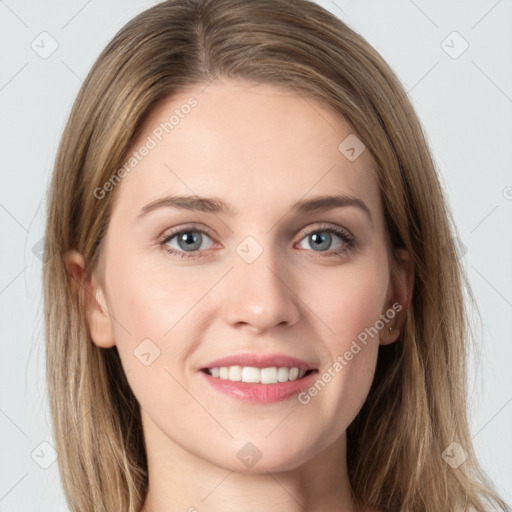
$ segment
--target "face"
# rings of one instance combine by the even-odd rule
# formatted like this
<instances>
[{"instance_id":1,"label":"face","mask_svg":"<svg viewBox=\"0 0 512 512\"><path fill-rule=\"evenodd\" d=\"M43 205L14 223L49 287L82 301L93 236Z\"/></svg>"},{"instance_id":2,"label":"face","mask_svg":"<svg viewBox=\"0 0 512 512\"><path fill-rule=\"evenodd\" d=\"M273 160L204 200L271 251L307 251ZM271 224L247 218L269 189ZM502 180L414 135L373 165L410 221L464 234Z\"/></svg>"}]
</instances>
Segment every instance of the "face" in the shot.
<instances>
[{"instance_id":1,"label":"face","mask_svg":"<svg viewBox=\"0 0 512 512\"><path fill-rule=\"evenodd\" d=\"M363 404L373 379L379 344L394 342L395 306L401 287L390 280L390 269L378 183L368 150L356 157L343 141L353 133L342 118L315 100L277 86L218 80L207 86L197 86L160 104L151 114L132 150L138 152L114 190L116 198L102 253L102 266L90 283L101 307L91 309L88 316L92 340L102 348L116 345L130 385L141 406L146 440L170 453L185 453L234 472L275 471L297 468L338 441Z\"/></svg>"}]
</instances>

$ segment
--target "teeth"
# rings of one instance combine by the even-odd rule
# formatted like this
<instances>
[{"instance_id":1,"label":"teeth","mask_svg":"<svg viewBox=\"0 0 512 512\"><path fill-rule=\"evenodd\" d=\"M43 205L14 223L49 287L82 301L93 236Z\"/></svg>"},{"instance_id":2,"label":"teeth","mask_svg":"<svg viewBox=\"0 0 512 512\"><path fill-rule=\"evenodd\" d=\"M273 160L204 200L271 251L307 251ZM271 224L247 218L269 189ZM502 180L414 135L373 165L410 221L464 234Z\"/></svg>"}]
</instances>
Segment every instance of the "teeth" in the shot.
<instances>
[{"instance_id":1,"label":"teeth","mask_svg":"<svg viewBox=\"0 0 512 512\"><path fill-rule=\"evenodd\" d=\"M278 371L276 367L271 367L269 368L264 368L260 370L261 377L260 382L264 384L277 383Z\"/></svg>"},{"instance_id":2,"label":"teeth","mask_svg":"<svg viewBox=\"0 0 512 512\"><path fill-rule=\"evenodd\" d=\"M238 366L231 366L233 367L229 367L229 380L234 381L242 381L243 377L242 372L242 367Z\"/></svg>"},{"instance_id":3,"label":"teeth","mask_svg":"<svg viewBox=\"0 0 512 512\"><path fill-rule=\"evenodd\" d=\"M261 382L261 373L260 369L253 367L243 367L242 372L242 382L249 383L257 383Z\"/></svg>"},{"instance_id":4,"label":"teeth","mask_svg":"<svg viewBox=\"0 0 512 512\"><path fill-rule=\"evenodd\" d=\"M214 377L235 382L271 384L293 381L301 378L306 374L306 369L299 369L295 367L290 368L286 367L274 367L262 368L250 367L232 366L230 367L219 367L211 368L207 370L210 375Z\"/></svg>"}]
</instances>

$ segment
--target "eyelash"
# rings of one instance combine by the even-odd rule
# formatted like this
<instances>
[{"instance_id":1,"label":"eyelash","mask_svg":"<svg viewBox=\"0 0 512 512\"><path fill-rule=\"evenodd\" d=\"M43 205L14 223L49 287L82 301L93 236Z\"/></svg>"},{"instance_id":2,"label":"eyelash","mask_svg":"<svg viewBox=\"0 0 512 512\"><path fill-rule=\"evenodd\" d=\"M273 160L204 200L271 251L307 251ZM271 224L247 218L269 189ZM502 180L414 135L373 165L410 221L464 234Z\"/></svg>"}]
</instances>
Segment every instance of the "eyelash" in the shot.
<instances>
[{"instance_id":1,"label":"eyelash","mask_svg":"<svg viewBox=\"0 0 512 512\"><path fill-rule=\"evenodd\" d=\"M355 247L355 239L347 230L327 224L322 224L305 232L300 240L301 241L313 233L332 233L338 236L342 241L344 245L341 249L328 251L312 251L317 253L323 257L330 257L339 256ZM199 257L198 253L203 252L198 250L189 252L176 250L165 245L177 235L191 232L204 234L213 239L209 232L201 228L194 226L185 226L162 236L157 243L167 252L172 255L181 258L193 259Z\"/></svg>"}]
</instances>

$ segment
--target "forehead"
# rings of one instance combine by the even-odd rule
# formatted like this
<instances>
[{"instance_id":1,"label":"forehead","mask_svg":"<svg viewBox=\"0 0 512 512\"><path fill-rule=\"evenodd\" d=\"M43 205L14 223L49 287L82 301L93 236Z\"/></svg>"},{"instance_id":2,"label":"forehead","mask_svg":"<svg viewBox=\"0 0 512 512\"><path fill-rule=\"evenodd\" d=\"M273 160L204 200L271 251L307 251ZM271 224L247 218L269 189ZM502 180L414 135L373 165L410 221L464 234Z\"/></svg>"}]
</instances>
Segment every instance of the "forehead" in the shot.
<instances>
[{"instance_id":1,"label":"forehead","mask_svg":"<svg viewBox=\"0 0 512 512\"><path fill-rule=\"evenodd\" d=\"M162 101L150 113L126 160L128 172L116 191L119 208L137 208L168 193L207 195L226 198L226 202L236 203L236 211L258 208L267 211L269 207L280 203L295 202L302 197L336 192L358 196L367 202L379 204L377 182L369 151L363 151L357 159L349 159L344 152L347 145L354 147L355 135L343 118L323 103L294 90L280 86L217 79L210 84L199 84Z\"/></svg>"}]
</instances>

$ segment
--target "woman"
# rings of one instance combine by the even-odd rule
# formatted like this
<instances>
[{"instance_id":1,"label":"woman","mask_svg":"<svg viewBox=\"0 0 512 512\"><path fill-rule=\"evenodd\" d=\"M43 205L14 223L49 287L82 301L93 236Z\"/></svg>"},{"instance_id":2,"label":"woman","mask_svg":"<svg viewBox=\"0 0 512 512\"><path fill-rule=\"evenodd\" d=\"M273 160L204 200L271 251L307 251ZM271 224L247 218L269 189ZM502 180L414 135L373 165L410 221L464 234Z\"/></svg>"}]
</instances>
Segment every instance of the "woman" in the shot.
<instances>
[{"instance_id":1,"label":"woman","mask_svg":"<svg viewBox=\"0 0 512 512\"><path fill-rule=\"evenodd\" d=\"M398 511L487 510L491 504L508 510L480 469L472 449L465 409L465 357L466 319L462 297L463 276L456 257L449 214L419 122L399 82L379 55L359 36L319 6L307 1L167 1L145 11L125 26L101 54L82 87L63 135L54 171L46 237L58 246L60 256L47 263L44 275L48 381L61 475L72 511L121 510L155 512L167 510Z\"/></svg>"}]
</instances>

